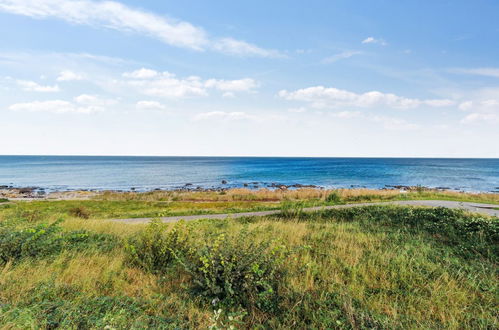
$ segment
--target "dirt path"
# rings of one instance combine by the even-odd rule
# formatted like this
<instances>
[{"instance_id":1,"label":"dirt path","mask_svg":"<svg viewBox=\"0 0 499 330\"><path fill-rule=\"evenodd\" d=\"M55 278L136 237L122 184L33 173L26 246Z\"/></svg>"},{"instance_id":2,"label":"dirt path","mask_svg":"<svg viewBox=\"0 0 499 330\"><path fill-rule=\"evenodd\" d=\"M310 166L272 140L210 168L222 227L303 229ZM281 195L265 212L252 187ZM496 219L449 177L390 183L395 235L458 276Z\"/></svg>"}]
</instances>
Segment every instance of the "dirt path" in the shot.
<instances>
[{"instance_id":1,"label":"dirt path","mask_svg":"<svg viewBox=\"0 0 499 330\"><path fill-rule=\"evenodd\" d=\"M399 201L368 203L362 203L341 205L312 207L303 209L303 211L316 211L326 209L332 209L374 205L403 205L416 206L441 207L463 209L472 212L484 214L499 217L499 205L468 202L462 202L435 200L415 200L411 201ZM270 211L261 211L225 214L209 214L201 215L179 216L161 217L163 222L175 222L181 220L190 221L204 219L214 219L237 218L249 216L264 216L276 214L280 212L280 210L272 210ZM127 223L148 223L152 218L130 218L128 219L112 219L112 221Z\"/></svg>"}]
</instances>

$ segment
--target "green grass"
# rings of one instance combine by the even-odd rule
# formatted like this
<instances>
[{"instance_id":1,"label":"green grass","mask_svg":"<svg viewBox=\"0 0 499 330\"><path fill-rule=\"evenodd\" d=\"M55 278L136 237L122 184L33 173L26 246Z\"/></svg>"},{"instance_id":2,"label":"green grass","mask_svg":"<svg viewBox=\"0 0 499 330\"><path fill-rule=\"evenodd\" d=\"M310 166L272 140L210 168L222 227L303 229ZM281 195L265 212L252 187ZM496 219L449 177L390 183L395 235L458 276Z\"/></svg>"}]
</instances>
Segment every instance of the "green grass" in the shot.
<instances>
[{"instance_id":1,"label":"green grass","mask_svg":"<svg viewBox=\"0 0 499 330\"><path fill-rule=\"evenodd\" d=\"M287 205L306 207L354 203L405 200L423 200L434 199L458 201L466 201L499 204L499 194L473 194L449 192L429 191L425 190L405 193L400 193L396 191L370 190L343 190L323 191L315 189L305 189L305 190L277 192L273 191L241 191L237 190L226 192L161 192L154 195L154 192L138 194L120 193L104 194L91 200L47 200L26 202L22 201L0 204L0 219L7 216L12 217L23 213L31 213L32 217L41 217L54 220L60 218L77 217L93 219L157 217L168 216L242 212L270 210L279 209Z\"/></svg>"},{"instance_id":2,"label":"green grass","mask_svg":"<svg viewBox=\"0 0 499 330\"><path fill-rule=\"evenodd\" d=\"M473 215L456 210L379 206L305 213L295 204L273 217L253 217L234 220L204 220L175 224L127 225L93 219L185 209L185 204L132 201L52 201L7 204L0 207L0 328L167 328L255 328L353 328L412 329L445 328L490 329L498 327L499 290L497 277L498 273L499 219ZM83 211L91 215L87 218L75 216ZM217 210L230 205L217 203Z\"/></svg>"},{"instance_id":3,"label":"green grass","mask_svg":"<svg viewBox=\"0 0 499 330\"><path fill-rule=\"evenodd\" d=\"M61 200L59 201L28 201L30 202L17 201L13 204L9 204L0 206L0 217L5 214L11 216L15 214L30 213L35 213L46 218L71 217L77 217L82 213L86 214L85 218L96 219L123 218L158 217L167 216L224 213L229 213L275 209L280 209L280 204L273 202L253 202L249 201L225 202L221 202L215 201L211 202L186 202L164 201L119 201L97 200ZM74 212L79 209L84 211L82 212Z\"/></svg>"}]
</instances>

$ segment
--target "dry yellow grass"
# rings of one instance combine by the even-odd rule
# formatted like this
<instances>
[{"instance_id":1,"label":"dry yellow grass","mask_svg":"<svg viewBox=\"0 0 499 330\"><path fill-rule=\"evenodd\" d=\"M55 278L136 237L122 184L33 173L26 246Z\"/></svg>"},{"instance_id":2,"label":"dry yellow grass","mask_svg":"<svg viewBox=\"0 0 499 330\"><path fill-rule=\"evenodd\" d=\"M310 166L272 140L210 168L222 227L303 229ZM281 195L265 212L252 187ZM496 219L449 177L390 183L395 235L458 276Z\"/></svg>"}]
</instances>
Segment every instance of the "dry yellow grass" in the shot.
<instances>
[{"instance_id":1,"label":"dry yellow grass","mask_svg":"<svg viewBox=\"0 0 499 330\"><path fill-rule=\"evenodd\" d=\"M446 199L479 201L499 203L499 194L495 193L466 193L462 192L425 189L406 191L395 189L383 189L379 190L373 189L324 189L310 188L288 189L259 189L255 190L243 188L229 189L223 192L211 191L154 191L142 193L130 192L104 192L96 196L95 199L112 200L172 201L212 202L255 201L266 202L295 201L304 201L311 200L324 201L332 192L336 193L345 201L358 201L404 199Z\"/></svg>"}]
</instances>

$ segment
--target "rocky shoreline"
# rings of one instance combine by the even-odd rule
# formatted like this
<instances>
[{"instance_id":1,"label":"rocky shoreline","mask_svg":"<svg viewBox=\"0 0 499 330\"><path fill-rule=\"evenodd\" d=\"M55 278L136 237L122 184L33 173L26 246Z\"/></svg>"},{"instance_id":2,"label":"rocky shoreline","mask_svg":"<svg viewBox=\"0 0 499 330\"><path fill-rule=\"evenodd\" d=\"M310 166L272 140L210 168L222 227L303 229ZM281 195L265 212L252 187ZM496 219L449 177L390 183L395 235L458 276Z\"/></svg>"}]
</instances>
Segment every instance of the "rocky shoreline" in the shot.
<instances>
[{"instance_id":1,"label":"rocky shoreline","mask_svg":"<svg viewBox=\"0 0 499 330\"><path fill-rule=\"evenodd\" d=\"M125 193L141 193L159 191L205 192L221 192L233 189L243 188L252 190L265 189L275 190L316 189L325 190L325 187L309 184L285 184L273 182L269 183L265 182L249 182L237 185L231 184L226 180L222 180L220 186L207 188L201 186L197 186L191 183L187 183L182 186L174 187L170 189L158 188L147 190L140 190L134 187L127 190L87 190L83 189L52 191L48 191L44 188L40 187L17 187L9 185L0 185L0 198L7 199L25 199L29 200L38 199L87 199L98 196L104 192ZM419 186L397 185L386 185L382 188L378 188L378 190L397 190L403 192L430 191L448 191L465 192L460 190L447 187L431 187ZM348 188L336 188L338 189L373 189L364 186L352 185ZM499 186L495 190L487 193L499 193ZM330 190L335 188L326 188Z\"/></svg>"}]
</instances>

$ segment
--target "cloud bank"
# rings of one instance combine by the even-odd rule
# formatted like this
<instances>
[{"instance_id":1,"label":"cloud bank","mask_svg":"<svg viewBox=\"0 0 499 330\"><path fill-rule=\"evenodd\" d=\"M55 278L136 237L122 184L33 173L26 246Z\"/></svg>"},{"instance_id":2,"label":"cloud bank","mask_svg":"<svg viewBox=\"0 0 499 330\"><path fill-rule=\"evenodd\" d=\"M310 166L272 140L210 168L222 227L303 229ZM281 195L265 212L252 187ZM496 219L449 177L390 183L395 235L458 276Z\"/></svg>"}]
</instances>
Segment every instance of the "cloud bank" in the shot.
<instances>
[{"instance_id":1,"label":"cloud bank","mask_svg":"<svg viewBox=\"0 0 499 330\"><path fill-rule=\"evenodd\" d=\"M292 91L282 90L277 94L281 98L292 101L300 101L309 103L316 108L335 108L344 107L367 108L378 106L384 106L399 109L409 109L421 106L440 107L452 106L456 102L446 99L432 99L424 100L399 96L389 93L384 93L377 91L372 91L360 94L345 90L334 88L327 88L323 86L316 86Z\"/></svg>"},{"instance_id":2,"label":"cloud bank","mask_svg":"<svg viewBox=\"0 0 499 330\"><path fill-rule=\"evenodd\" d=\"M0 11L40 19L56 18L72 24L83 25L145 35L157 39L166 44L172 46L191 49L197 51L211 50L227 54L242 56L271 57L282 57L278 51L265 49L244 41L231 38L213 38L202 28L181 20L166 17L130 7L115 1L101 1L79 0L75 1L65 0L0 0Z\"/></svg>"}]
</instances>

